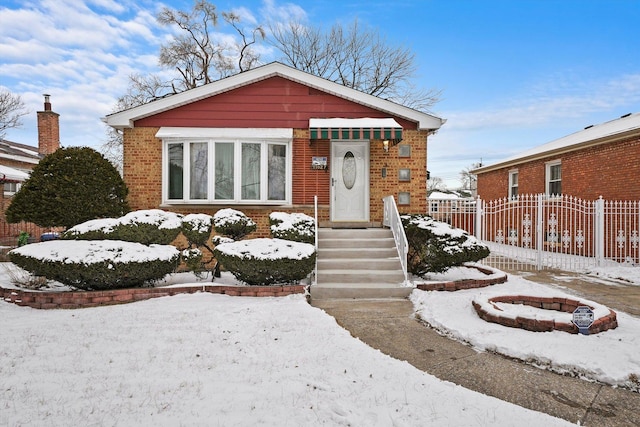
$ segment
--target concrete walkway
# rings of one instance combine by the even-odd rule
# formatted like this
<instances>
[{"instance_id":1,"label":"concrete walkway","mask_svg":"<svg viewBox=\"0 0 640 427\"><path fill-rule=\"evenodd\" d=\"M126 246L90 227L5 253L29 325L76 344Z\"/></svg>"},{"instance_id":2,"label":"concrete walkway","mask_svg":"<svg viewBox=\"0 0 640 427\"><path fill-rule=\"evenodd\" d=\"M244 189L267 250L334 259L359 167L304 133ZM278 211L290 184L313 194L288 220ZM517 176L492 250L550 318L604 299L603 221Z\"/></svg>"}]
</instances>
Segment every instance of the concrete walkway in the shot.
<instances>
[{"instance_id":1,"label":"concrete walkway","mask_svg":"<svg viewBox=\"0 0 640 427\"><path fill-rule=\"evenodd\" d=\"M444 380L450 381L472 390L537 411L544 412L583 426L640 426L640 394L553 373L495 354L475 351L471 347L442 336L428 326L414 319L412 303L405 299L329 299L311 301L312 305L324 310L353 335L369 345L399 360L405 360L417 368ZM640 292L640 287L624 286L613 291L606 285L580 283L579 278L569 280L570 273L563 277L568 280L557 280L558 272L547 272L529 276L526 279L548 283L555 283L570 290L577 288L582 296L607 305L611 308L637 315L640 310L640 304L633 305L636 292Z\"/></svg>"}]
</instances>

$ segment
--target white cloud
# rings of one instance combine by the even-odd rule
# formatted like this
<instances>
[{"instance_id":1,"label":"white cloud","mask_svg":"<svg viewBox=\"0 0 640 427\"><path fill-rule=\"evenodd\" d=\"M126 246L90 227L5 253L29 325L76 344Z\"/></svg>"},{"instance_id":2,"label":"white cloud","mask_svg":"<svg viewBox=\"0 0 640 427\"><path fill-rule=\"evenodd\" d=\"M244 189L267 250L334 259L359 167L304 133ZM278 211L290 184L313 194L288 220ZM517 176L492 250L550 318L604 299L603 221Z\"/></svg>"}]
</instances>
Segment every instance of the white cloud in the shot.
<instances>
[{"instance_id":1,"label":"white cloud","mask_svg":"<svg viewBox=\"0 0 640 427\"><path fill-rule=\"evenodd\" d=\"M301 7L296 4L292 3L277 4L275 0L264 0L261 10L262 15L265 17L266 21L285 22L291 21L298 22L306 22L308 18L306 11Z\"/></svg>"},{"instance_id":2,"label":"white cloud","mask_svg":"<svg viewBox=\"0 0 640 427\"><path fill-rule=\"evenodd\" d=\"M503 101L500 105L488 107L478 111L453 111L442 115L448 119L447 128L454 130L476 130L499 127L529 129L544 125L549 125L564 119L576 119L600 112L606 113L619 108L637 108L640 101L640 73L611 77L607 80L584 80L561 81L555 80L532 87L525 93Z\"/></svg>"}]
</instances>

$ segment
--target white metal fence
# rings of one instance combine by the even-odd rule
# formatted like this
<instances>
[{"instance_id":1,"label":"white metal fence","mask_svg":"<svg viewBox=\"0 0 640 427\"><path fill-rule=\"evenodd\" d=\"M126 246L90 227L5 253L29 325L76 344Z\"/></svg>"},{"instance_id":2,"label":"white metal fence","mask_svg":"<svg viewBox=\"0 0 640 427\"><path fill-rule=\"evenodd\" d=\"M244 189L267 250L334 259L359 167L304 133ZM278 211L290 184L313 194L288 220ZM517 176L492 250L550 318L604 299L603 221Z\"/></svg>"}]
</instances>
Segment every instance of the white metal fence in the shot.
<instances>
[{"instance_id":1,"label":"white metal fence","mask_svg":"<svg viewBox=\"0 0 640 427\"><path fill-rule=\"evenodd\" d=\"M447 222L456 227L464 229L489 245L492 254L485 262L497 267L526 268L550 268L573 269L601 266L611 262L640 265L640 201L608 201L601 198L592 202L565 195L559 196L537 195L521 195L513 199L506 198L492 201L465 199L452 200L448 199L429 200L429 213L435 219Z\"/></svg>"}]
</instances>

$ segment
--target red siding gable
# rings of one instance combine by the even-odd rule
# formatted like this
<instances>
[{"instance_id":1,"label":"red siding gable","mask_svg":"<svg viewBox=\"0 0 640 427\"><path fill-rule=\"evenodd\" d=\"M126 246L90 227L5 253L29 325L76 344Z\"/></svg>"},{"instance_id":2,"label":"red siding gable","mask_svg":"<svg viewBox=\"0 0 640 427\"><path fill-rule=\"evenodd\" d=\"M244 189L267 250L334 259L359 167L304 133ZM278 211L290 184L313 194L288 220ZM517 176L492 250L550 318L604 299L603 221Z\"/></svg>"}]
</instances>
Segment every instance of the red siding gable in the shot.
<instances>
[{"instance_id":1,"label":"red siding gable","mask_svg":"<svg viewBox=\"0 0 640 427\"><path fill-rule=\"evenodd\" d=\"M267 79L151 116L135 121L135 127L197 127L276 128L307 128L309 118L327 118L336 117L349 118L372 117L378 118L393 117L406 129L417 129L417 124L348 100L315 89L281 77L272 77Z\"/></svg>"}]
</instances>

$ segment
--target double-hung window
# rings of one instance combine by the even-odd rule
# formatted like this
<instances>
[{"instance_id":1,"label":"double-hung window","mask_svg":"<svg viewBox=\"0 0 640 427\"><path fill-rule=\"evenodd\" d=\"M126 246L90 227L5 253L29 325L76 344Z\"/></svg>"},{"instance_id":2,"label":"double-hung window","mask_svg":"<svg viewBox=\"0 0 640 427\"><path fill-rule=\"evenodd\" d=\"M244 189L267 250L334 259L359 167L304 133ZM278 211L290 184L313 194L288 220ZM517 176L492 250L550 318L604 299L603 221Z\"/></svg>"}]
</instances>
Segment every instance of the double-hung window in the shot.
<instances>
[{"instance_id":1,"label":"double-hung window","mask_svg":"<svg viewBox=\"0 0 640 427\"><path fill-rule=\"evenodd\" d=\"M546 194L551 195L558 195L562 194L561 182L562 180L561 161L554 161L546 164Z\"/></svg>"},{"instance_id":2,"label":"double-hung window","mask_svg":"<svg viewBox=\"0 0 640 427\"><path fill-rule=\"evenodd\" d=\"M4 183L4 192L5 196L12 196L17 192L18 192L21 187L21 183L13 182L8 182Z\"/></svg>"},{"instance_id":3,"label":"double-hung window","mask_svg":"<svg viewBox=\"0 0 640 427\"><path fill-rule=\"evenodd\" d=\"M291 139L267 137L261 140L259 130L253 129L249 136L247 130L239 129L238 133L246 135L235 138L229 137L230 130L220 136L213 135L207 138L163 138L164 165L163 172L163 191L165 203L221 203L270 204L289 204L291 196Z\"/></svg>"},{"instance_id":4,"label":"double-hung window","mask_svg":"<svg viewBox=\"0 0 640 427\"><path fill-rule=\"evenodd\" d=\"M514 171L509 171L509 186L508 190L509 194L508 195L510 200L514 200L517 199L518 195L518 181L519 175L518 170L512 170Z\"/></svg>"}]
</instances>

